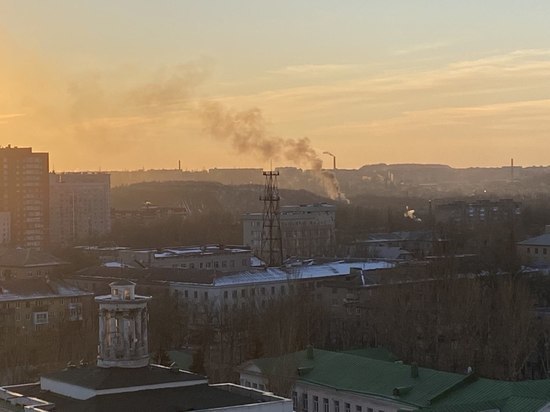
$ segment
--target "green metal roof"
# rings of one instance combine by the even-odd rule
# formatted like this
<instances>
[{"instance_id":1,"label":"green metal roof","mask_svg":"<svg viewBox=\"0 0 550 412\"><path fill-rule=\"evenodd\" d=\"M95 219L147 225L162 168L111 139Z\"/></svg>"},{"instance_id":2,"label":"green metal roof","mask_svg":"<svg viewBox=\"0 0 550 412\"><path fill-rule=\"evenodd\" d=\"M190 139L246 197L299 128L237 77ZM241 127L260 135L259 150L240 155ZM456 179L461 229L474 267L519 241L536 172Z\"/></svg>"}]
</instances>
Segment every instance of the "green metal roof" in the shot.
<instances>
[{"instance_id":1,"label":"green metal roof","mask_svg":"<svg viewBox=\"0 0 550 412\"><path fill-rule=\"evenodd\" d=\"M370 347L368 348L364 348L341 351L344 353L352 355L361 356L369 358L383 361L394 362L399 360L395 355L388 350L384 348L378 347L380 348L374 348Z\"/></svg>"},{"instance_id":2,"label":"green metal roof","mask_svg":"<svg viewBox=\"0 0 550 412\"><path fill-rule=\"evenodd\" d=\"M285 370L299 370L298 380L342 390L386 398L406 404L423 407L428 406L433 399L464 381L469 376L459 374L444 372L423 368L418 368L418 378L411 377L411 366L398 363L383 361L341 352L333 352L315 349L313 359L307 359L306 350L276 358L268 358L258 359L253 361L266 375L275 374L281 374ZM410 389L399 396L394 395L394 390L397 386Z\"/></svg>"},{"instance_id":3,"label":"green metal roof","mask_svg":"<svg viewBox=\"0 0 550 412\"><path fill-rule=\"evenodd\" d=\"M480 378L447 394L434 402L433 406L430 410L439 412L472 411L480 411L490 409L497 409L501 412L529 411L537 411L545 405L550 402L550 380L538 380L515 382L500 381Z\"/></svg>"},{"instance_id":4,"label":"green metal roof","mask_svg":"<svg viewBox=\"0 0 550 412\"><path fill-rule=\"evenodd\" d=\"M538 411L550 402L550 380L541 380L514 382L491 380L468 375L444 372L425 368L418 368L419 373L417 378L411 377L411 366L367 357L369 350L357 350L346 352L333 352L313 349L313 359L307 359L307 349L279 357L257 359L250 362L258 366L269 379L270 375L291 376L299 381L330 387L339 390L353 392L387 399L414 407L418 410L426 410L432 412L465 412L496 411L503 412ZM394 395L394 388L405 388L399 397ZM382 352L371 351L372 355Z\"/></svg>"}]
</instances>

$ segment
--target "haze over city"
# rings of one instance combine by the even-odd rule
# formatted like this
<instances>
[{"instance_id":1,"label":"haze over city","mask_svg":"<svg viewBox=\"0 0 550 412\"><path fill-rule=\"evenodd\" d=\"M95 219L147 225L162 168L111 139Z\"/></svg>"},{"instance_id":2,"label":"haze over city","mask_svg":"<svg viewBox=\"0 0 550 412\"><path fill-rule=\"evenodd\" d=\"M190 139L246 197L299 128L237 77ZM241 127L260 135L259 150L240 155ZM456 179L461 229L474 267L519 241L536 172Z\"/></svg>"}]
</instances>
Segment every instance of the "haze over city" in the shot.
<instances>
[{"instance_id":1,"label":"haze over city","mask_svg":"<svg viewBox=\"0 0 550 412\"><path fill-rule=\"evenodd\" d=\"M332 159L322 152L336 153L340 168L356 168L368 163L442 163L457 167L505 165L513 156L520 165L546 165L550 122L550 52L549 3L544 1L391 1L352 1L204 2L88 1L26 2L5 0L0 3L0 129L3 145L26 146L50 153L50 167L59 170L111 170L149 168L176 168L180 159L184 169L223 167L262 167L290 165L311 169L321 161L330 168Z\"/></svg>"}]
</instances>

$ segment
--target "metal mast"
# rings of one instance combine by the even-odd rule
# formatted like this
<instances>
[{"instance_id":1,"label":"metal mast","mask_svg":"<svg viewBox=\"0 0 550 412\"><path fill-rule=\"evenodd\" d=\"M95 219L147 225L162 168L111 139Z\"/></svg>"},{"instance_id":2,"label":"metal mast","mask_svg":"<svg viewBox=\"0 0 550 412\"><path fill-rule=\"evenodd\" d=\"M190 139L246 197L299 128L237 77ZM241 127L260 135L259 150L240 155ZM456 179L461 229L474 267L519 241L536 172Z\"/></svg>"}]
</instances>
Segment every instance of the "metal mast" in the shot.
<instances>
[{"instance_id":1,"label":"metal mast","mask_svg":"<svg viewBox=\"0 0 550 412\"><path fill-rule=\"evenodd\" d=\"M281 266L283 260L282 241L280 221L280 210L279 206L280 196L279 197L277 178L280 172L271 170L263 173L265 180L264 194L259 199L264 202L263 215L263 224L261 236L260 254L262 259L266 262L268 266Z\"/></svg>"}]
</instances>

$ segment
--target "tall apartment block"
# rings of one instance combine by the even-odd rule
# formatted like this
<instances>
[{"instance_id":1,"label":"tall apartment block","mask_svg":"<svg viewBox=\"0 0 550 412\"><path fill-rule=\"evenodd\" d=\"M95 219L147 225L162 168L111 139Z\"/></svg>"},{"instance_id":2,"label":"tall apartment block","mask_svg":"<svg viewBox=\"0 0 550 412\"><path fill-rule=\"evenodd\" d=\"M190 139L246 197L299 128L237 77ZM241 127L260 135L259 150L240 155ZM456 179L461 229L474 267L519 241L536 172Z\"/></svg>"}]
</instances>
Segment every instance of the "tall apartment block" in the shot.
<instances>
[{"instance_id":1,"label":"tall apartment block","mask_svg":"<svg viewBox=\"0 0 550 412\"><path fill-rule=\"evenodd\" d=\"M50 241L53 246L67 246L108 234L111 229L110 204L110 175L105 173L50 173Z\"/></svg>"},{"instance_id":2,"label":"tall apartment block","mask_svg":"<svg viewBox=\"0 0 550 412\"><path fill-rule=\"evenodd\" d=\"M280 223L284 257L296 256L303 257L333 256L335 251L335 222L336 206L324 203L306 205L282 206L280 210ZM243 243L251 248L256 255L260 252L264 215L260 213L248 213L242 216L243 230Z\"/></svg>"},{"instance_id":3,"label":"tall apartment block","mask_svg":"<svg viewBox=\"0 0 550 412\"><path fill-rule=\"evenodd\" d=\"M49 187L48 180L49 158L48 153L34 153L31 148L8 147L0 147L0 213L3 213L3 227L9 224L9 228L2 231L10 234L9 245L33 248L39 249L43 248L48 244L49 232Z\"/></svg>"}]
</instances>

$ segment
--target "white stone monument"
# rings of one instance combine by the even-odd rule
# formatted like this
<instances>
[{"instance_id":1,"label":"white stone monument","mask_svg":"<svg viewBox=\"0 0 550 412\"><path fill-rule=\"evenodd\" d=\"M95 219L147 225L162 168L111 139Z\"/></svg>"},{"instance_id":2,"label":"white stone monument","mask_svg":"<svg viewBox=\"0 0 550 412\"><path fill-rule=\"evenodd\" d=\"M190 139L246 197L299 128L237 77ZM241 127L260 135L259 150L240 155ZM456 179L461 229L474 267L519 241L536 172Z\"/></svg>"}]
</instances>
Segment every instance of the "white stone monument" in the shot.
<instances>
[{"instance_id":1,"label":"white stone monument","mask_svg":"<svg viewBox=\"0 0 550 412\"><path fill-rule=\"evenodd\" d=\"M144 367L149 364L148 337L147 333L148 317L147 303L152 297L135 295L135 283L125 280L110 283L111 294L94 298L99 304L99 342L97 366L104 368L137 368Z\"/></svg>"}]
</instances>

